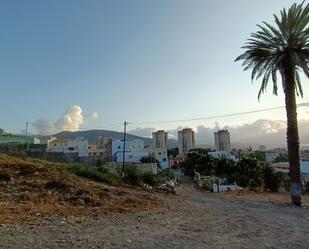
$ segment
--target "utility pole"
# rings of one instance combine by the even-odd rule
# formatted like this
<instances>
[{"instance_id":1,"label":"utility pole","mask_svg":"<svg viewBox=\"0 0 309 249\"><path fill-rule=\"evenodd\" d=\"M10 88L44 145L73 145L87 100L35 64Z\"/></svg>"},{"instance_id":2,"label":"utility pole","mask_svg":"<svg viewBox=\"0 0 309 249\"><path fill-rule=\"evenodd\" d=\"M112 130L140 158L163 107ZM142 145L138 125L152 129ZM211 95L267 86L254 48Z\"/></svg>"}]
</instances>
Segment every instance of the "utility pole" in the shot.
<instances>
[{"instance_id":1,"label":"utility pole","mask_svg":"<svg viewBox=\"0 0 309 249\"><path fill-rule=\"evenodd\" d=\"M128 123L125 121L124 124L124 129L123 144L123 155L122 168L122 172L124 175L125 160L125 151L126 147L125 149L126 137L126 127Z\"/></svg>"},{"instance_id":2,"label":"utility pole","mask_svg":"<svg viewBox=\"0 0 309 249\"><path fill-rule=\"evenodd\" d=\"M25 129L26 133L26 137L28 134L28 128L29 122L26 122L26 131Z\"/></svg>"}]
</instances>

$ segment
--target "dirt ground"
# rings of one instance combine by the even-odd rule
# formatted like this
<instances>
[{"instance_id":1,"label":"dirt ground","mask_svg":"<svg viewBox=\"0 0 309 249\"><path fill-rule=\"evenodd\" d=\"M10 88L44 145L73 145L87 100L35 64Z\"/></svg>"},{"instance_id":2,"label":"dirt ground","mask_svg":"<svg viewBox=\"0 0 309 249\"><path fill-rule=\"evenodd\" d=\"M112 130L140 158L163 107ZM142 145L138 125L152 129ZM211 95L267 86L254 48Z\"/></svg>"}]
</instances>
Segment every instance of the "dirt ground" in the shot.
<instances>
[{"instance_id":1,"label":"dirt ground","mask_svg":"<svg viewBox=\"0 0 309 249\"><path fill-rule=\"evenodd\" d=\"M191 182L186 181L176 188L177 195L167 194L156 194L164 204L161 209L119 214L120 213L106 214L93 218L85 218L81 219L56 217L54 221L47 225L1 225L0 230L0 248L44 248L48 249L57 248L138 248L238 248L294 248L309 248L309 210L305 208L298 208L285 204L276 204L258 201L246 200L232 196L228 197L199 191L194 188Z\"/></svg>"},{"instance_id":2,"label":"dirt ground","mask_svg":"<svg viewBox=\"0 0 309 249\"><path fill-rule=\"evenodd\" d=\"M34 225L38 224L42 225L57 222L58 216L62 219L73 216L83 219L85 217L95 217L112 213L122 213L146 211L150 209L153 210L162 206L161 200L150 193L139 188L126 185L113 186L63 174L62 169L56 163L49 166L44 165L40 162L2 155L0 153L0 224L30 224Z\"/></svg>"},{"instance_id":3,"label":"dirt ground","mask_svg":"<svg viewBox=\"0 0 309 249\"><path fill-rule=\"evenodd\" d=\"M222 192L218 194L222 197L232 198L236 198L246 200L257 201L261 202L277 204L288 205L290 204L290 193L275 193L262 191L260 192L255 191L251 191L244 189L243 190L227 192ZM309 209L309 194L302 196L302 204L303 208Z\"/></svg>"}]
</instances>

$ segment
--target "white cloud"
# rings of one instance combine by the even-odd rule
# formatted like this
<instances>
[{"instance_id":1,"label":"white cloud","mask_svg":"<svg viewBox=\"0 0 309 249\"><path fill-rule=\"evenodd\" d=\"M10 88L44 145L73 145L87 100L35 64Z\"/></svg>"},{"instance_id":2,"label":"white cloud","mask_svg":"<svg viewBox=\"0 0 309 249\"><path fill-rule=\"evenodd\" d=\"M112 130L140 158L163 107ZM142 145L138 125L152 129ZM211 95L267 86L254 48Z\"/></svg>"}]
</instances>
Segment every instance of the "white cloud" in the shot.
<instances>
[{"instance_id":1,"label":"white cloud","mask_svg":"<svg viewBox=\"0 0 309 249\"><path fill-rule=\"evenodd\" d=\"M228 129L230 133L231 139L232 144L251 144L261 144L277 146L285 146L286 142L286 122L281 120L258 119L254 122L236 126L231 126L227 125L223 126L216 122L214 126L212 127L201 125L194 127L196 131L196 144L214 144L214 132L220 129ZM302 119L298 121L299 127L300 144L309 144L309 120ZM157 129L150 127L145 128L137 128L133 130L134 134L147 137L150 137L152 131ZM168 130L169 138L177 139L177 131L184 128L180 126L175 129Z\"/></svg>"},{"instance_id":2,"label":"white cloud","mask_svg":"<svg viewBox=\"0 0 309 249\"><path fill-rule=\"evenodd\" d=\"M83 123L84 122L84 118L82 113L82 109L81 107L77 105L72 105L74 106L69 107L63 115L55 122L55 126L58 130L67 131L77 131Z\"/></svg>"},{"instance_id":3,"label":"white cloud","mask_svg":"<svg viewBox=\"0 0 309 249\"><path fill-rule=\"evenodd\" d=\"M92 114L91 112L91 117L95 119L99 117L97 116L99 116L97 112L93 112Z\"/></svg>"},{"instance_id":4,"label":"white cloud","mask_svg":"<svg viewBox=\"0 0 309 249\"><path fill-rule=\"evenodd\" d=\"M152 132L156 131L158 129L151 127L137 127L139 128L132 129L127 132L133 135L136 135L144 137L150 137L152 136Z\"/></svg>"},{"instance_id":5,"label":"white cloud","mask_svg":"<svg viewBox=\"0 0 309 249\"><path fill-rule=\"evenodd\" d=\"M89 117L95 119L99 116L98 115L95 111L89 115L84 116L81 106L77 105L74 105L70 107L60 116L56 122L53 122L46 118L40 118L31 124L34 126L38 134L43 135L48 135L63 131L78 131L83 124L84 124L87 117Z\"/></svg>"},{"instance_id":6,"label":"white cloud","mask_svg":"<svg viewBox=\"0 0 309 249\"><path fill-rule=\"evenodd\" d=\"M49 120L45 118L39 118L39 119L32 123L33 128L34 126L36 130L39 135L48 135L52 134L56 132L56 130L53 123Z\"/></svg>"}]
</instances>

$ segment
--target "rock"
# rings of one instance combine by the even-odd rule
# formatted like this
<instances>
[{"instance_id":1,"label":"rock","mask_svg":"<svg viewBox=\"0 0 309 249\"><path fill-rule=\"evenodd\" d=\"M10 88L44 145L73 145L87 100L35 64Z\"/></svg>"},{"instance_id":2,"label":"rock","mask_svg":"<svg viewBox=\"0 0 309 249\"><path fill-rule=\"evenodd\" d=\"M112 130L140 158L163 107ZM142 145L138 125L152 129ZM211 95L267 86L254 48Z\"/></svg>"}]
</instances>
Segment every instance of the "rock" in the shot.
<instances>
[{"instance_id":1,"label":"rock","mask_svg":"<svg viewBox=\"0 0 309 249\"><path fill-rule=\"evenodd\" d=\"M132 240L128 239L127 238L127 243L132 243Z\"/></svg>"}]
</instances>

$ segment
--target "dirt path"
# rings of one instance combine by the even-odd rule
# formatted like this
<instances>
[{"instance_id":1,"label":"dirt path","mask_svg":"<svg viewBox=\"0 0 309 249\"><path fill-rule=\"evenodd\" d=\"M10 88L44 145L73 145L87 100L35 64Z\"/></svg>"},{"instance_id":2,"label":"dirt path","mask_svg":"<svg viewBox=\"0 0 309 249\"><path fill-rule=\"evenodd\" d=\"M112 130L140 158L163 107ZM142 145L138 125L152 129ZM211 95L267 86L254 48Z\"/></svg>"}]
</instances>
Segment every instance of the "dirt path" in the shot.
<instances>
[{"instance_id":1,"label":"dirt path","mask_svg":"<svg viewBox=\"0 0 309 249\"><path fill-rule=\"evenodd\" d=\"M72 219L56 221L54 225L41 227L13 225L1 225L0 230L0 248L71 248L197 248L299 248L309 248L309 210L287 206L262 203L231 198L223 198L217 195L201 192L193 188L189 181L180 185L177 189L177 196L161 194L159 195L167 205L163 207L161 211L154 213L144 213L120 215L107 217L93 218L82 221L77 221Z\"/></svg>"}]
</instances>

